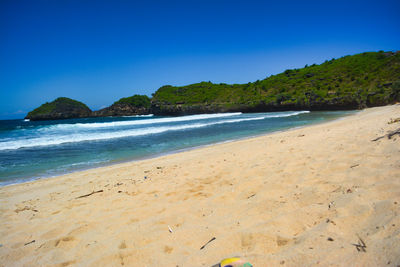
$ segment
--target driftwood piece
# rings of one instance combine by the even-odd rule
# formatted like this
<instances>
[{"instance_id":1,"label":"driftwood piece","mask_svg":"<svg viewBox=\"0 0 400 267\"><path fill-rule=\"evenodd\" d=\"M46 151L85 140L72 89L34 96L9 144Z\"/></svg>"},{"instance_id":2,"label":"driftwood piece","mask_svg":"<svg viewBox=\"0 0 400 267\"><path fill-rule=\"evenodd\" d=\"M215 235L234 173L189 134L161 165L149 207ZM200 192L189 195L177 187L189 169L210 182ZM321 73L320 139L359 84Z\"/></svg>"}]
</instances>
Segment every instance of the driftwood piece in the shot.
<instances>
[{"instance_id":1,"label":"driftwood piece","mask_svg":"<svg viewBox=\"0 0 400 267\"><path fill-rule=\"evenodd\" d=\"M400 118L396 118L394 119L392 118L388 123L388 124L392 124L395 123L400 122Z\"/></svg>"},{"instance_id":2,"label":"driftwood piece","mask_svg":"<svg viewBox=\"0 0 400 267\"><path fill-rule=\"evenodd\" d=\"M400 128L398 128L398 129L391 132L387 135L389 140L390 138L391 140L391 137L397 134L399 134L400 136Z\"/></svg>"},{"instance_id":3,"label":"driftwood piece","mask_svg":"<svg viewBox=\"0 0 400 267\"><path fill-rule=\"evenodd\" d=\"M200 248L200 250L204 249L208 244L216 239L214 236L212 239L211 239Z\"/></svg>"},{"instance_id":4,"label":"driftwood piece","mask_svg":"<svg viewBox=\"0 0 400 267\"><path fill-rule=\"evenodd\" d=\"M81 198L87 197L92 195L96 193L100 193L104 191L102 190L97 190L99 191L94 191L88 194L79 196L80 197L76 197L76 199Z\"/></svg>"},{"instance_id":5,"label":"driftwood piece","mask_svg":"<svg viewBox=\"0 0 400 267\"><path fill-rule=\"evenodd\" d=\"M395 135L397 134L400 135L400 128L399 128L395 130L390 132L387 134L376 138L370 141L377 141L385 137L388 137L386 138L390 139Z\"/></svg>"}]
</instances>

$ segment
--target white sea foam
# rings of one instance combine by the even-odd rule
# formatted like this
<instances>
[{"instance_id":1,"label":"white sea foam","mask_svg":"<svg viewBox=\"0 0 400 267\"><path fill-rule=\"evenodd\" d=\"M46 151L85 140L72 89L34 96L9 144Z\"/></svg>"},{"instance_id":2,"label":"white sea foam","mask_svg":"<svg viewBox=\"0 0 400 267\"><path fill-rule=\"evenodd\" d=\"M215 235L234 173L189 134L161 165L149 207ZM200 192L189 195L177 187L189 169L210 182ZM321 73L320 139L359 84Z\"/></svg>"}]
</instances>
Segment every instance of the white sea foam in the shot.
<instances>
[{"instance_id":1,"label":"white sea foam","mask_svg":"<svg viewBox=\"0 0 400 267\"><path fill-rule=\"evenodd\" d=\"M208 114L194 115L178 117L173 117L153 119L136 120L128 121L101 122L91 123L62 124L55 125L43 128L43 130L52 129L63 129L67 130L80 129L108 128L113 128L127 126L147 125L154 124L169 123L191 121L222 118L242 115L242 113L238 112L236 113L224 113ZM266 118L273 118L288 117L311 112L309 111L296 111L294 112L279 112L278 114L274 113L270 115L266 115ZM144 116L149 116L147 115L141 115Z\"/></svg>"},{"instance_id":2,"label":"white sea foam","mask_svg":"<svg viewBox=\"0 0 400 267\"><path fill-rule=\"evenodd\" d=\"M301 114L309 113L311 111L294 111L296 112L280 113L281 114L266 115L266 118L277 118L286 117L295 116Z\"/></svg>"},{"instance_id":3,"label":"white sea foam","mask_svg":"<svg viewBox=\"0 0 400 267\"><path fill-rule=\"evenodd\" d=\"M244 114L240 118L236 118L243 113L230 113L212 114L194 115L190 116L140 120L96 123L63 124L49 127L45 129L35 130L30 134L14 139L8 138L0 141L0 150L13 150L21 148L25 148L56 145L89 141L105 140L128 137L142 136L161 133L169 131L178 131L206 127L214 125L261 120L271 118L288 117L310 112L308 111L296 111L294 112L266 113L250 114ZM130 129L121 129L115 128L112 126L121 126L123 125L149 125L149 127ZM189 122L183 125L166 125L162 123L184 122L183 121ZM214 119L222 118L218 121L202 122L194 122L199 120ZM73 131L64 131L66 128ZM62 127L60 128L51 128L50 127ZM41 132L45 130L45 133Z\"/></svg>"},{"instance_id":4,"label":"white sea foam","mask_svg":"<svg viewBox=\"0 0 400 267\"><path fill-rule=\"evenodd\" d=\"M243 114L239 112L237 113L224 113L210 114L194 115L178 117L173 117L153 119L138 120L122 121L106 122L88 123L64 124L60 124L48 127L51 128L67 129L76 128L99 128L118 127L123 126L144 125L166 123L180 122L189 121L209 119L220 118L235 116Z\"/></svg>"},{"instance_id":5,"label":"white sea foam","mask_svg":"<svg viewBox=\"0 0 400 267\"><path fill-rule=\"evenodd\" d=\"M265 117L246 118L240 119L234 119L214 122L206 123L199 123L176 126L167 126L151 127L138 129L124 130L109 132L102 132L82 133L47 136L24 139L2 142L0 142L0 150L13 150L21 148L26 148L42 146L47 146L88 141L104 140L128 137L144 136L145 135L157 134L169 131L175 131L192 129L206 127L214 125L230 123L236 123L245 121L260 120L267 118Z\"/></svg>"},{"instance_id":6,"label":"white sea foam","mask_svg":"<svg viewBox=\"0 0 400 267\"><path fill-rule=\"evenodd\" d=\"M125 116L121 116L124 117L152 117L155 115L153 114L149 114L145 115L139 115Z\"/></svg>"}]
</instances>

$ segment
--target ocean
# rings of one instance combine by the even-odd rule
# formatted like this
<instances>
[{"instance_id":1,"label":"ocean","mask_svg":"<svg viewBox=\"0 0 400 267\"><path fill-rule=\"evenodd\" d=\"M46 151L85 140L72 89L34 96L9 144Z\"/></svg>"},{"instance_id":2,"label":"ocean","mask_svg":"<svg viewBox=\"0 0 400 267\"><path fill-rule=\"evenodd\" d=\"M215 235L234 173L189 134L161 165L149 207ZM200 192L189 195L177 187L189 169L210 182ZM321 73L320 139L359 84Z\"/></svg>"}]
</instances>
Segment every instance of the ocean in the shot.
<instances>
[{"instance_id":1,"label":"ocean","mask_svg":"<svg viewBox=\"0 0 400 267\"><path fill-rule=\"evenodd\" d=\"M40 178L55 176L75 171L123 162L148 158L202 146L245 138L334 119L354 113L356 111L336 111L324 112L291 111L287 112L259 113L229 113L194 115L178 117L166 117L149 115L139 116L74 119L49 121L5 120L0 120L0 186L28 181Z\"/></svg>"}]
</instances>

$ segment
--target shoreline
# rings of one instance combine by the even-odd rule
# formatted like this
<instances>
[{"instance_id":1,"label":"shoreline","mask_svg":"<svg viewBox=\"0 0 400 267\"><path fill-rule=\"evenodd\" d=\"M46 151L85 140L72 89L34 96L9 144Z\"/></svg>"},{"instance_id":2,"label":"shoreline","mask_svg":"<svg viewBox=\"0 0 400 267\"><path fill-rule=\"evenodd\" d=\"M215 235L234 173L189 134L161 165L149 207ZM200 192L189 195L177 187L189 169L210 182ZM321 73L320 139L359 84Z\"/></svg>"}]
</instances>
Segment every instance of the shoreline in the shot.
<instances>
[{"instance_id":1,"label":"shoreline","mask_svg":"<svg viewBox=\"0 0 400 267\"><path fill-rule=\"evenodd\" d=\"M19 178L24 181L19 181L7 184L2 185L0 184L0 188L15 185L33 182L40 180L49 179L55 179L62 176L90 170L95 169L103 168L115 165L121 164L138 162L157 158L170 155L182 153L188 151L205 148L211 146L251 139L284 132L303 128L312 126L331 122L343 119L349 116L357 114L364 110L340 110L340 112L349 111L355 113L341 116L341 117L332 119L328 119L320 122L315 122L310 124L299 126L294 127L286 129L263 133L258 134L249 136L242 137L237 139L232 139L221 141L214 143L207 144L186 148L171 151L152 155L147 156L136 159L130 159L113 162L103 162L105 163L98 166L89 166L85 168L74 170L67 171L52 175L44 175L35 177L27 178ZM148 116L146 115L137 115L132 117L143 116Z\"/></svg>"},{"instance_id":2,"label":"shoreline","mask_svg":"<svg viewBox=\"0 0 400 267\"><path fill-rule=\"evenodd\" d=\"M237 255L245 258L255 266L280 266L317 265L325 266L372 265L396 266L400 261L400 164L400 136L370 141L400 127L399 122L388 124L391 119L400 118L400 104L390 106L371 108L337 119L249 138L216 144L149 159L93 168L60 176L0 187L0 266L18 265L65 266L133 265L146 266L211 266L224 258ZM204 249L200 249L206 242L215 237ZM361 252L362 243L367 245Z\"/></svg>"}]
</instances>

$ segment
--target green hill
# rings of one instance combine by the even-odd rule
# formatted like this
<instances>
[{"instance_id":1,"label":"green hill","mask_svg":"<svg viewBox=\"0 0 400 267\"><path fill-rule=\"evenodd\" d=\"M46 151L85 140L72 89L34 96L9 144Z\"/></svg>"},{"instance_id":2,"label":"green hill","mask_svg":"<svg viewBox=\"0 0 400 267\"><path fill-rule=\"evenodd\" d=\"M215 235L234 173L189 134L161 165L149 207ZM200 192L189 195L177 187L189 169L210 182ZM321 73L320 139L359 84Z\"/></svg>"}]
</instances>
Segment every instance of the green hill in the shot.
<instances>
[{"instance_id":1,"label":"green hill","mask_svg":"<svg viewBox=\"0 0 400 267\"><path fill-rule=\"evenodd\" d=\"M113 105L122 104L126 104L131 105L137 108L150 108L151 104L150 99L148 96L144 95L137 95L137 94L130 97L128 97L122 98L115 102L114 103Z\"/></svg>"},{"instance_id":2,"label":"green hill","mask_svg":"<svg viewBox=\"0 0 400 267\"><path fill-rule=\"evenodd\" d=\"M263 80L241 84L214 84L210 82L204 82L183 86L163 86L154 93L152 101L153 112L163 114L185 114L209 112L242 111L268 111L296 109L323 110L346 109L352 109L390 104L400 100L400 52L369 52L330 60L318 65L314 64L300 69L287 70L277 75L272 75Z\"/></svg>"},{"instance_id":3,"label":"green hill","mask_svg":"<svg viewBox=\"0 0 400 267\"><path fill-rule=\"evenodd\" d=\"M144 95L135 95L130 97L122 98L107 108L92 112L85 104L65 97L61 97L50 103L46 103L29 113L26 118L34 120L133 115L153 113L157 115L177 115L236 111L247 112L257 112L291 110L331 110L356 109L389 104L400 101L400 51L394 52L368 52L326 61L319 65L315 64L298 69L289 69L279 74L245 84L233 84L202 82L184 86L175 86L167 85L160 88L154 93L152 100Z\"/></svg>"},{"instance_id":4,"label":"green hill","mask_svg":"<svg viewBox=\"0 0 400 267\"><path fill-rule=\"evenodd\" d=\"M115 102L110 106L92 113L92 116L96 117L115 116L123 116L138 115L149 114L151 105L150 98L145 95L134 95L130 97L122 98Z\"/></svg>"},{"instance_id":5,"label":"green hill","mask_svg":"<svg viewBox=\"0 0 400 267\"><path fill-rule=\"evenodd\" d=\"M86 105L81 102L68 98L64 97L60 97L50 103L48 102L35 109L27 114L26 119L35 120L41 120L62 119L89 117L92 112Z\"/></svg>"}]
</instances>

